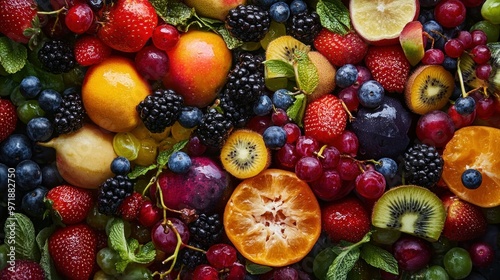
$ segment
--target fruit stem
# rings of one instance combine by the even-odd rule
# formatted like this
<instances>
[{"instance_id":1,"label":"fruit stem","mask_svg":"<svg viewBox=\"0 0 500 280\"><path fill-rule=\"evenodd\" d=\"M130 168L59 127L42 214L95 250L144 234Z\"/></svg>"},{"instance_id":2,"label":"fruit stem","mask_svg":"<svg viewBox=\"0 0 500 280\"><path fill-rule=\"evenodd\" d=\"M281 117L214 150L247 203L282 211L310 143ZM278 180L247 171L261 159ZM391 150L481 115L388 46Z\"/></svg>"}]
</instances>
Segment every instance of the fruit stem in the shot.
<instances>
[{"instance_id":1,"label":"fruit stem","mask_svg":"<svg viewBox=\"0 0 500 280\"><path fill-rule=\"evenodd\" d=\"M46 15L52 15L56 14L56 15L68 9L64 6L59 9L54 11L37 11L37 14ZM56 20L58 20L57 18Z\"/></svg>"},{"instance_id":2,"label":"fruit stem","mask_svg":"<svg viewBox=\"0 0 500 280\"><path fill-rule=\"evenodd\" d=\"M314 152L315 155L319 158L324 159L323 153L325 149L327 146L328 145L323 145L318 152Z\"/></svg>"},{"instance_id":3,"label":"fruit stem","mask_svg":"<svg viewBox=\"0 0 500 280\"><path fill-rule=\"evenodd\" d=\"M352 122L356 119L355 118L349 110L347 106L343 100L341 100L342 107L343 107L349 117L349 121Z\"/></svg>"},{"instance_id":4,"label":"fruit stem","mask_svg":"<svg viewBox=\"0 0 500 280\"><path fill-rule=\"evenodd\" d=\"M461 88L462 96L464 98L468 96L468 94L465 90L465 88L462 73L460 65L461 62L459 57L457 60L457 74L459 78Z\"/></svg>"},{"instance_id":5,"label":"fruit stem","mask_svg":"<svg viewBox=\"0 0 500 280\"><path fill-rule=\"evenodd\" d=\"M166 220L165 223L175 234L177 239L177 241L174 253L170 256L161 262L165 264L170 261L172 261L170 268L166 271L162 273L159 273L159 274L161 278L166 276L172 272L175 266L175 265L180 248L182 244L182 240L180 235L179 233L173 224L170 220Z\"/></svg>"}]
</instances>

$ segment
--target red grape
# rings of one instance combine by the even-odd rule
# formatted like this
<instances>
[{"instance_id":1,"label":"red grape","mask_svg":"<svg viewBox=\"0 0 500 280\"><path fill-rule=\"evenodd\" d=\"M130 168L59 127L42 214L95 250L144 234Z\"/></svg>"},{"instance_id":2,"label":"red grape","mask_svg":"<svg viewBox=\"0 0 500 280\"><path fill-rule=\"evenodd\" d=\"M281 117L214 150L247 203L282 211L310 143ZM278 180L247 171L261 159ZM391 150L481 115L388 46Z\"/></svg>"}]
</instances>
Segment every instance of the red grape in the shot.
<instances>
[{"instance_id":1,"label":"red grape","mask_svg":"<svg viewBox=\"0 0 500 280\"><path fill-rule=\"evenodd\" d=\"M153 32L152 37L153 44L159 49L166 51L170 50L176 45L180 38L180 34L176 27L169 24L161 24L156 27Z\"/></svg>"},{"instance_id":2,"label":"red grape","mask_svg":"<svg viewBox=\"0 0 500 280\"><path fill-rule=\"evenodd\" d=\"M158 249L169 255L174 253L178 241L177 236L174 231L168 224L164 224L164 220L161 220L152 228L151 233L151 239L156 249ZM183 244L187 244L189 240L190 235L189 230L186 224L180 220L176 218L168 218L166 219L172 223L172 225L179 234L181 238Z\"/></svg>"},{"instance_id":3,"label":"red grape","mask_svg":"<svg viewBox=\"0 0 500 280\"><path fill-rule=\"evenodd\" d=\"M319 179L323 172L323 170L320 161L315 157L309 156L305 156L298 160L295 166L295 172L298 178L299 178L304 181L309 182Z\"/></svg>"},{"instance_id":4,"label":"red grape","mask_svg":"<svg viewBox=\"0 0 500 280\"><path fill-rule=\"evenodd\" d=\"M220 243L212 245L207 251L206 256L208 263L218 270L230 267L237 261L237 252L234 247L224 243Z\"/></svg>"},{"instance_id":5,"label":"red grape","mask_svg":"<svg viewBox=\"0 0 500 280\"><path fill-rule=\"evenodd\" d=\"M336 138L335 137L334 143L335 147L340 151L340 153L349 155L355 157L357 154L359 147L359 141L357 135L353 132L349 130L344 130L341 135Z\"/></svg>"},{"instance_id":6,"label":"red grape","mask_svg":"<svg viewBox=\"0 0 500 280\"><path fill-rule=\"evenodd\" d=\"M327 170L328 169L333 169L337 167L340 161L341 156L340 152L336 147L332 146L326 146L321 152L320 161L322 164L323 169Z\"/></svg>"},{"instance_id":7,"label":"red grape","mask_svg":"<svg viewBox=\"0 0 500 280\"><path fill-rule=\"evenodd\" d=\"M310 136L303 135L299 136L296 142L295 147L296 152L300 157L305 156L312 156L314 152L318 151L319 147L319 144L317 140Z\"/></svg>"},{"instance_id":8,"label":"red grape","mask_svg":"<svg viewBox=\"0 0 500 280\"><path fill-rule=\"evenodd\" d=\"M348 110L352 112L357 111L359 105L359 101L357 95L357 90L355 87L351 86L341 90L338 95L339 98L343 101L346 106Z\"/></svg>"},{"instance_id":9,"label":"red grape","mask_svg":"<svg viewBox=\"0 0 500 280\"><path fill-rule=\"evenodd\" d=\"M380 172L373 170L369 170L364 172L357 176L355 180L356 188L356 192L364 198L370 200L374 200L380 198L384 192L386 187L386 181L384 176Z\"/></svg>"},{"instance_id":10,"label":"red grape","mask_svg":"<svg viewBox=\"0 0 500 280\"><path fill-rule=\"evenodd\" d=\"M219 276L217 270L211 266L206 264L202 264L197 266L193 272L193 274L192 279L203 280L219 280Z\"/></svg>"},{"instance_id":11,"label":"red grape","mask_svg":"<svg viewBox=\"0 0 500 280\"><path fill-rule=\"evenodd\" d=\"M135 59L135 64L136 68L140 74L144 77L149 80L159 80L163 78L167 73L169 68L169 59L167 54L163 51L151 45L143 48L136 54Z\"/></svg>"},{"instance_id":12,"label":"red grape","mask_svg":"<svg viewBox=\"0 0 500 280\"><path fill-rule=\"evenodd\" d=\"M298 161L299 157L296 153L295 147L293 144L287 143L284 146L279 149L276 153L276 158L278 162L281 166L286 168L288 169L292 169L294 168L297 161Z\"/></svg>"},{"instance_id":13,"label":"red grape","mask_svg":"<svg viewBox=\"0 0 500 280\"><path fill-rule=\"evenodd\" d=\"M94 14L92 10L89 5L85 4L77 4L69 8L65 17L65 23L69 30L77 34L82 34L86 32L91 26L94 19Z\"/></svg>"},{"instance_id":14,"label":"red grape","mask_svg":"<svg viewBox=\"0 0 500 280\"><path fill-rule=\"evenodd\" d=\"M339 199L343 196L344 192L342 192L343 184L342 186L342 181L340 178L340 174L335 170L325 170L319 179L312 182L310 184L312 190L319 199L326 201L330 201L334 200Z\"/></svg>"},{"instance_id":15,"label":"red grape","mask_svg":"<svg viewBox=\"0 0 500 280\"><path fill-rule=\"evenodd\" d=\"M446 28L453 28L458 26L464 22L466 17L466 8L464 4L459 0L444 0L438 3L434 9L434 15L437 22L441 25Z\"/></svg>"},{"instance_id":16,"label":"red grape","mask_svg":"<svg viewBox=\"0 0 500 280\"><path fill-rule=\"evenodd\" d=\"M452 58L456 58L460 57L463 53L465 49L465 48L461 40L457 39L449 39L444 45L444 50L447 55Z\"/></svg>"},{"instance_id":17,"label":"red grape","mask_svg":"<svg viewBox=\"0 0 500 280\"><path fill-rule=\"evenodd\" d=\"M284 125L283 128L285 131L287 135L287 139L286 142L289 143L295 143L301 134L301 130L299 126L296 124L292 122L291 122Z\"/></svg>"},{"instance_id":18,"label":"red grape","mask_svg":"<svg viewBox=\"0 0 500 280\"><path fill-rule=\"evenodd\" d=\"M489 49L486 45L476 45L470 52L470 53L475 63L480 64L484 64L488 62L491 57L491 53Z\"/></svg>"},{"instance_id":19,"label":"red grape","mask_svg":"<svg viewBox=\"0 0 500 280\"><path fill-rule=\"evenodd\" d=\"M401 269L407 271L416 271L425 267L429 262L431 258L432 252L431 246L430 246L428 241L426 241L421 238L416 237L408 235L404 235L394 243L392 247L394 256L398 263Z\"/></svg>"}]
</instances>

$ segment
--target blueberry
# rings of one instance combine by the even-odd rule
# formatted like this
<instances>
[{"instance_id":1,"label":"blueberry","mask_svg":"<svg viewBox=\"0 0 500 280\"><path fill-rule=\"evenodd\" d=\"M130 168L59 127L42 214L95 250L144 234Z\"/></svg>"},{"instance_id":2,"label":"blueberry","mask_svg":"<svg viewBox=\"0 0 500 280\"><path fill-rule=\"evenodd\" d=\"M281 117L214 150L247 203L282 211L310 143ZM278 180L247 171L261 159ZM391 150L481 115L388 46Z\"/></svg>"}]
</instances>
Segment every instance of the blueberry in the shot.
<instances>
[{"instance_id":1,"label":"blueberry","mask_svg":"<svg viewBox=\"0 0 500 280\"><path fill-rule=\"evenodd\" d=\"M450 72L454 73L457 69L457 66L458 62L456 58L452 58L448 56L445 55L445 58L442 64L443 67Z\"/></svg>"},{"instance_id":2,"label":"blueberry","mask_svg":"<svg viewBox=\"0 0 500 280\"><path fill-rule=\"evenodd\" d=\"M203 116L202 112L199 108L195 107L188 106L184 107L183 107L179 116L178 119L179 124L185 128L192 128L198 125L201 120Z\"/></svg>"},{"instance_id":3,"label":"blueberry","mask_svg":"<svg viewBox=\"0 0 500 280\"><path fill-rule=\"evenodd\" d=\"M419 21L423 24L428 21L430 20L434 20L435 19L434 14L434 10L432 9L421 9L421 10L418 17L418 21Z\"/></svg>"},{"instance_id":4,"label":"blueberry","mask_svg":"<svg viewBox=\"0 0 500 280\"><path fill-rule=\"evenodd\" d=\"M281 126L268 126L263 133L263 139L266 146L271 149L278 149L284 146L286 142L287 137L286 132Z\"/></svg>"},{"instance_id":5,"label":"blueberry","mask_svg":"<svg viewBox=\"0 0 500 280\"><path fill-rule=\"evenodd\" d=\"M62 102L62 98L59 92L56 91L52 89L45 89L39 94L38 99L39 105L44 111L49 112L55 112L60 106Z\"/></svg>"},{"instance_id":6,"label":"blueberry","mask_svg":"<svg viewBox=\"0 0 500 280\"><path fill-rule=\"evenodd\" d=\"M346 64L340 67L339 67L336 73L335 78L336 85L342 88L346 88L350 86L356 82L358 75L358 71L356 67L352 64Z\"/></svg>"},{"instance_id":7,"label":"blueberry","mask_svg":"<svg viewBox=\"0 0 500 280\"><path fill-rule=\"evenodd\" d=\"M31 140L36 142L40 141L45 142L43 141L48 141L51 137L54 129L52 124L49 119L48 119L44 117L37 117L32 119L28 122L26 130L28 136Z\"/></svg>"},{"instance_id":8,"label":"blueberry","mask_svg":"<svg viewBox=\"0 0 500 280\"><path fill-rule=\"evenodd\" d=\"M375 164L375 170L381 173L386 179L389 178L393 178L396 174L398 169L398 165L397 164L394 160L390 158L385 157L379 159L377 164Z\"/></svg>"},{"instance_id":9,"label":"blueberry","mask_svg":"<svg viewBox=\"0 0 500 280\"><path fill-rule=\"evenodd\" d=\"M33 76L27 76L21 81L19 90L23 97L24 97L28 99L35 98L40 92L42 88L42 86L41 82L37 77Z\"/></svg>"},{"instance_id":10,"label":"blueberry","mask_svg":"<svg viewBox=\"0 0 500 280\"><path fill-rule=\"evenodd\" d=\"M254 4L262 7L266 9L270 7L273 4L279 1L280 0L254 0L253 2Z\"/></svg>"},{"instance_id":11,"label":"blueberry","mask_svg":"<svg viewBox=\"0 0 500 280\"><path fill-rule=\"evenodd\" d=\"M130 172L131 168L131 164L129 160L127 158L120 156L119 156L114 159L113 160L110 167L112 172L117 175L125 175Z\"/></svg>"},{"instance_id":12,"label":"blueberry","mask_svg":"<svg viewBox=\"0 0 500 280\"><path fill-rule=\"evenodd\" d=\"M285 110L292 105L294 101L294 96L290 95L290 91L289 91L285 89L277 89L272 96L272 101L275 107Z\"/></svg>"},{"instance_id":13,"label":"blueberry","mask_svg":"<svg viewBox=\"0 0 500 280\"><path fill-rule=\"evenodd\" d=\"M8 166L2 163L0 163L0 193L7 192L8 186L8 174L9 174L8 170Z\"/></svg>"},{"instance_id":14,"label":"blueberry","mask_svg":"<svg viewBox=\"0 0 500 280\"><path fill-rule=\"evenodd\" d=\"M385 94L384 93L384 89L381 84L374 80L369 80L362 84L358 90L357 94L359 102L362 106L369 108L375 108L382 104L383 99Z\"/></svg>"},{"instance_id":15,"label":"blueberry","mask_svg":"<svg viewBox=\"0 0 500 280\"><path fill-rule=\"evenodd\" d=\"M473 97L469 96L465 97L458 97L455 101L455 105L456 111L460 114L464 116L466 116L474 112L474 111L476 107L476 103Z\"/></svg>"},{"instance_id":16,"label":"blueberry","mask_svg":"<svg viewBox=\"0 0 500 280\"><path fill-rule=\"evenodd\" d=\"M254 105L253 110L254 113L259 116L264 116L270 113L273 107L273 103L270 97L266 95L261 95Z\"/></svg>"},{"instance_id":17,"label":"blueberry","mask_svg":"<svg viewBox=\"0 0 500 280\"><path fill-rule=\"evenodd\" d=\"M32 217L38 218L42 218L46 209L45 207L44 198L48 191L47 188L40 186L29 192L24 195L22 199L21 207L26 213Z\"/></svg>"},{"instance_id":18,"label":"blueberry","mask_svg":"<svg viewBox=\"0 0 500 280\"><path fill-rule=\"evenodd\" d=\"M41 185L42 181L42 174L40 166L35 162L31 160L24 160L19 163L16 167L15 173L16 183L16 187L18 187L24 191L29 191L35 188L40 185Z\"/></svg>"},{"instance_id":19,"label":"blueberry","mask_svg":"<svg viewBox=\"0 0 500 280\"><path fill-rule=\"evenodd\" d=\"M20 162L24 160L32 158L32 147L31 143L29 139L26 135L22 134L12 134L6 139L1 143L0 150L0 160L8 166L14 167Z\"/></svg>"},{"instance_id":20,"label":"blueberry","mask_svg":"<svg viewBox=\"0 0 500 280\"><path fill-rule=\"evenodd\" d=\"M476 189L481 185L482 181L482 174L476 169L467 169L462 173L461 178L462 183L466 188L471 189Z\"/></svg>"},{"instance_id":21,"label":"blueberry","mask_svg":"<svg viewBox=\"0 0 500 280\"><path fill-rule=\"evenodd\" d=\"M291 14L294 15L302 13L307 11L307 4L302 0L294 0L289 4Z\"/></svg>"},{"instance_id":22,"label":"blueberry","mask_svg":"<svg viewBox=\"0 0 500 280\"><path fill-rule=\"evenodd\" d=\"M273 20L279 23L282 23L287 21L290 15L290 9L288 4L284 2L278 2L273 4L272 4L269 10L270 15L272 20Z\"/></svg>"},{"instance_id":23,"label":"blueberry","mask_svg":"<svg viewBox=\"0 0 500 280\"><path fill-rule=\"evenodd\" d=\"M53 163L42 166L42 185L50 189L57 186L61 185L64 181L58 170L57 166L54 161Z\"/></svg>"},{"instance_id":24,"label":"blueberry","mask_svg":"<svg viewBox=\"0 0 500 280\"><path fill-rule=\"evenodd\" d=\"M427 32L434 40L434 46L435 48L437 43L439 45L442 44L444 45L444 39L442 36L443 32L443 28L437 21L433 20L426 21L428 22L423 23L423 28L424 32ZM427 44L426 49L430 48L432 43L432 40L427 40Z\"/></svg>"},{"instance_id":25,"label":"blueberry","mask_svg":"<svg viewBox=\"0 0 500 280\"><path fill-rule=\"evenodd\" d=\"M190 159L189 155L184 152L180 151L175 151L177 152L172 153L168 160L167 165L170 170L175 173L186 173L190 168L192 164L191 157Z\"/></svg>"}]
</instances>

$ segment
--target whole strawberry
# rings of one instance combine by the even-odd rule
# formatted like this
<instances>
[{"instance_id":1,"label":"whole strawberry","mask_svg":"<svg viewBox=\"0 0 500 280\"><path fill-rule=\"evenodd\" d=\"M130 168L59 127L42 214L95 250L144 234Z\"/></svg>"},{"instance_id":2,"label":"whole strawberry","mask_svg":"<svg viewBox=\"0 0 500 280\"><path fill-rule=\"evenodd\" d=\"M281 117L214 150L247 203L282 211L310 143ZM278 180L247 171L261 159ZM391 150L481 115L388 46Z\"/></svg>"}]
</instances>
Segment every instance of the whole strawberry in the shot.
<instances>
[{"instance_id":1,"label":"whole strawberry","mask_svg":"<svg viewBox=\"0 0 500 280\"><path fill-rule=\"evenodd\" d=\"M445 195L442 199L447 214L443 230L442 235L452 241L465 241L474 239L479 237L486 232L487 224L486 218L480 208L453 195Z\"/></svg>"},{"instance_id":2,"label":"whole strawberry","mask_svg":"<svg viewBox=\"0 0 500 280\"><path fill-rule=\"evenodd\" d=\"M380 83L387 92L393 92L402 93L406 82L408 78L411 66L400 45L392 45L390 46L370 46L364 60L367 67L376 81Z\"/></svg>"},{"instance_id":3,"label":"whole strawberry","mask_svg":"<svg viewBox=\"0 0 500 280\"><path fill-rule=\"evenodd\" d=\"M32 27L32 22L37 13L37 4L32 0L0 0L0 32L16 42L23 43L28 43L30 38L23 34L26 29Z\"/></svg>"},{"instance_id":4,"label":"whole strawberry","mask_svg":"<svg viewBox=\"0 0 500 280\"><path fill-rule=\"evenodd\" d=\"M17 122L17 117L16 108L10 100L4 99L0 99L0 142L1 142L14 132Z\"/></svg>"},{"instance_id":5,"label":"whole strawberry","mask_svg":"<svg viewBox=\"0 0 500 280\"><path fill-rule=\"evenodd\" d=\"M100 62L111 55L112 50L109 46L105 44L97 37L88 35L88 36L79 37L76 41L74 47L74 55L76 62L82 66L89 66Z\"/></svg>"},{"instance_id":6,"label":"whole strawberry","mask_svg":"<svg viewBox=\"0 0 500 280\"><path fill-rule=\"evenodd\" d=\"M110 10L105 11L101 20L102 24L97 33L99 38L107 45L114 49L125 52L138 52L147 42L151 38L153 31L157 24L158 20L156 11L148 0L119 0L108 9Z\"/></svg>"},{"instance_id":7,"label":"whole strawberry","mask_svg":"<svg viewBox=\"0 0 500 280\"><path fill-rule=\"evenodd\" d=\"M48 247L49 253L59 274L66 279L79 280L88 280L92 274L96 256L97 245L96 236L92 228L85 224L76 224L57 229L48 239Z\"/></svg>"},{"instance_id":8,"label":"whole strawberry","mask_svg":"<svg viewBox=\"0 0 500 280\"><path fill-rule=\"evenodd\" d=\"M130 195L126 197L120 205L118 211L118 212L123 219L128 221L132 221L136 220L139 215L139 212L142 205L145 200L144 199L140 193L135 192Z\"/></svg>"},{"instance_id":9,"label":"whole strawberry","mask_svg":"<svg viewBox=\"0 0 500 280\"><path fill-rule=\"evenodd\" d=\"M355 32L351 31L345 35L338 34L323 28L314 40L314 47L330 61L335 66L339 67L346 64L356 64L362 61L367 51L368 47L367 43Z\"/></svg>"},{"instance_id":10,"label":"whole strawberry","mask_svg":"<svg viewBox=\"0 0 500 280\"><path fill-rule=\"evenodd\" d=\"M358 198L351 196L339 200L331 202L322 208L322 212L321 216L322 222L322 227L326 232L333 242L338 242L342 240L355 243L361 240L370 230L370 218L368 213Z\"/></svg>"},{"instance_id":11,"label":"whole strawberry","mask_svg":"<svg viewBox=\"0 0 500 280\"><path fill-rule=\"evenodd\" d=\"M94 204L94 198L93 194L90 190L84 189L69 185L60 185L49 190L46 196L46 200L57 217L61 219L61 222L67 225L76 224L81 222L84 220Z\"/></svg>"},{"instance_id":12,"label":"whole strawberry","mask_svg":"<svg viewBox=\"0 0 500 280\"><path fill-rule=\"evenodd\" d=\"M326 144L333 144L336 137L338 137L345 130L347 123L347 114L342 104L342 101L334 95L329 94L315 100L307 105L304 117L304 127L305 135L311 136L320 142Z\"/></svg>"},{"instance_id":13,"label":"whole strawberry","mask_svg":"<svg viewBox=\"0 0 500 280\"><path fill-rule=\"evenodd\" d=\"M0 280L45 280L45 274L40 264L34 261L30 260L15 260L15 266L8 265L0 271Z\"/></svg>"}]
</instances>

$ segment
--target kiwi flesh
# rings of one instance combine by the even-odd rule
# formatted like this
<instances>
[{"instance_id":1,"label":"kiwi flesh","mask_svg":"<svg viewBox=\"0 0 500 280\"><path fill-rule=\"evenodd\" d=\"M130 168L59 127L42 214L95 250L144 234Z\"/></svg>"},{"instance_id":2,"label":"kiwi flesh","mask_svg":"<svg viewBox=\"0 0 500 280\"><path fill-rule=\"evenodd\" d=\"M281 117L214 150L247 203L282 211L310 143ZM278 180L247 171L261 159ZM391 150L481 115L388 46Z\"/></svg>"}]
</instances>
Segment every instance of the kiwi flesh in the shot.
<instances>
[{"instance_id":1,"label":"kiwi flesh","mask_svg":"<svg viewBox=\"0 0 500 280\"><path fill-rule=\"evenodd\" d=\"M455 81L453 75L442 66L440 65L422 65L415 70L410 76L406 84L404 93L407 106L414 113L422 115L434 110L440 110L447 104L452 94L455 87Z\"/></svg>"},{"instance_id":2,"label":"kiwi flesh","mask_svg":"<svg viewBox=\"0 0 500 280\"><path fill-rule=\"evenodd\" d=\"M247 129L239 129L232 132L221 148L220 159L225 170L235 177L240 179L244 179L252 177L258 174L269 166L271 159L271 154L264 141L262 135L257 132Z\"/></svg>"},{"instance_id":3,"label":"kiwi flesh","mask_svg":"<svg viewBox=\"0 0 500 280\"><path fill-rule=\"evenodd\" d=\"M426 188L414 185L403 185L391 189L384 193L374 205L372 213L372 222L373 226L380 228L396 230L422 238L432 242L437 241L443 228L446 217L446 213L443 205L439 197Z\"/></svg>"},{"instance_id":4,"label":"kiwi flesh","mask_svg":"<svg viewBox=\"0 0 500 280\"><path fill-rule=\"evenodd\" d=\"M463 82L467 85L473 89L482 88L486 88L487 93L490 95L498 95L500 91L500 42L497 49L491 47L492 53L492 59L491 57L490 62L492 69L488 80L484 80L477 78L476 73L476 64L472 58L469 54L465 53L460 57L459 64L460 69L462 74Z\"/></svg>"},{"instance_id":5,"label":"kiwi flesh","mask_svg":"<svg viewBox=\"0 0 500 280\"><path fill-rule=\"evenodd\" d=\"M295 52L298 50L307 53L310 51L310 47L289 35L285 35L277 38L270 42L267 48L266 53L266 61L273 60L278 60L283 61L293 66ZM265 75L266 73L266 79L282 77L282 73L276 73L271 71L266 67Z\"/></svg>"}]
</instances>

